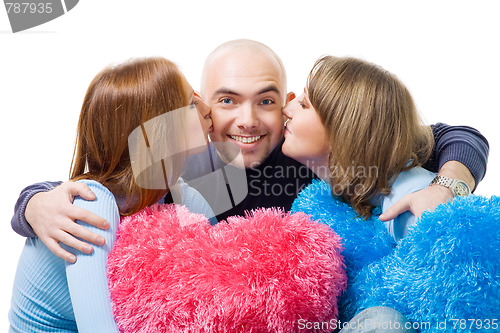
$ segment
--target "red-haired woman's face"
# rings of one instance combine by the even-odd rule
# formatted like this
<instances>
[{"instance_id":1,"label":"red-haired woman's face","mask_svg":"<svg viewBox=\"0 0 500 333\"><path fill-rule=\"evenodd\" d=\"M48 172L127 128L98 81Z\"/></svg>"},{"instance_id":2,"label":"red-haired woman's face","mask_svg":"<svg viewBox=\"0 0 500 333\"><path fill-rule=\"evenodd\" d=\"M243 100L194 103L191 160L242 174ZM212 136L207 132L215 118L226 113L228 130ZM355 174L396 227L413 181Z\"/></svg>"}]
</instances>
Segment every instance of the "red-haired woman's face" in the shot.
<instances>
[{"instance_id":1,"label":"red-haired woman's face","mask_svg":"<svg viewBox=\"0 0 500 333\"><path fill-rule=\"evenodd\" d=\"M207 148L208 140L208 135L213 129L211 117L211 108L206 104L204 102L198 93L193 91L193 90L189 84L187 84L190 108L186 108L187 116L187 125L185 129L187 141L187 148L190 154L197 154L203 151Z\"/></svg>"},{"instance_id":2,"label":"red-haired woman's face","mask_svg":"<svg viewBox=\"0 0 500 333\"><path fill-rule=\"evenodd\" d=\"M201 97L198 92L192 92L192 99L191 104L194 104L198 112L198 117L205 137L207 137L207 143L208 141L208 134L213 131L213 127L211 117L211 108L205 103Z\"/></svg>"}]
</instances>

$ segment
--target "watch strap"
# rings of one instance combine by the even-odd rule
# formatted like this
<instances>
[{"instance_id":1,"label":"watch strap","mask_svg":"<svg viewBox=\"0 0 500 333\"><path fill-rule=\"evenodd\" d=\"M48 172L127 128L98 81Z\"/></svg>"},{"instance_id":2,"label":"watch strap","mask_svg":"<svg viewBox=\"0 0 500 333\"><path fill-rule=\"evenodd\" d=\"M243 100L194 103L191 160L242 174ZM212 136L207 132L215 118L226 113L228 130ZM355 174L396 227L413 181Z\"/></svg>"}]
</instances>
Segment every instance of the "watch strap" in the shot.
<instances>
[{"instance_id":1,"label":"watch strap","mask_svg":"<svg viewBox=\"0 0 500 333\"><path fill-rule=\"evenodd\" d=\"M443 176L439 175L437 175L432 181L429 185L439 185L443 186L452 190L455 196L466 196L470 194L471 192L469 187L464 181Z\"/></svg>"}]
</instances>

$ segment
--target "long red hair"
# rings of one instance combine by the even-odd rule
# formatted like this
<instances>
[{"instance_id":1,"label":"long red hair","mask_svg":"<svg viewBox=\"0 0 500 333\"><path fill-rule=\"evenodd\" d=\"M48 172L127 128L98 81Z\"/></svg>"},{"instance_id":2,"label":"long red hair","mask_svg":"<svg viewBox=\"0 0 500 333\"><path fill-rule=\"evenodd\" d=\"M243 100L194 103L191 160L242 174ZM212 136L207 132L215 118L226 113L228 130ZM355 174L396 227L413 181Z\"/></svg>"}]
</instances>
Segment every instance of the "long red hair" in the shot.
<instances>
[{"instance_id":1,"label":"long red hair","mask_svg":"<svg viewBox=\"0 0 500 333\"><path fill-rule=\"evenodd\" d=\"M163 58L156 57L130 60L119 65L107 67L95 76L86 93L78 123L76 143L70 173L71 180L88 179L97 181L106 187L118 198L128 199L127 204L120 207L120 215L130 215L156 202L169 190L140 188L135 182L128 149L128 137L132 131L147 121L167 112L186 106L189 102L186 80L175 64Z\"/></svg>"}]
</instances>

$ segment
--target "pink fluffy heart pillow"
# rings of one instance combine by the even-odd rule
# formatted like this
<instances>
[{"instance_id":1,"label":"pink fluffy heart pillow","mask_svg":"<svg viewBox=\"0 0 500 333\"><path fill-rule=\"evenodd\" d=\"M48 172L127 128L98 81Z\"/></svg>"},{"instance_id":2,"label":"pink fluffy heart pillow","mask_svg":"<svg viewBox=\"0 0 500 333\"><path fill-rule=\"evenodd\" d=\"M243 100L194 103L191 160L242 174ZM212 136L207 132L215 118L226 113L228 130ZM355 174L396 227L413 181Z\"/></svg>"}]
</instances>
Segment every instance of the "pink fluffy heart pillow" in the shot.
<instances>
[{"instance_id":1,"label":"pink fluffy heart pillow","mask_svg":"<svg viewBox=\"0 0 500 333\"><path fill-rule=\"evenodd\" d=\"M167 205L155 205L132 216L123 219L117 241L108 259L108 277L114 316L121 332L286 332L297 331L299 323L334 321L338 314L337 299L346 286L346 277L341 249L341 239L326 225L312 221L302 213L289 214L275 209L256 210L245 217L233 217L212 227L204 216L191 213L181 206Z\"/></svg>"}]
</instances>

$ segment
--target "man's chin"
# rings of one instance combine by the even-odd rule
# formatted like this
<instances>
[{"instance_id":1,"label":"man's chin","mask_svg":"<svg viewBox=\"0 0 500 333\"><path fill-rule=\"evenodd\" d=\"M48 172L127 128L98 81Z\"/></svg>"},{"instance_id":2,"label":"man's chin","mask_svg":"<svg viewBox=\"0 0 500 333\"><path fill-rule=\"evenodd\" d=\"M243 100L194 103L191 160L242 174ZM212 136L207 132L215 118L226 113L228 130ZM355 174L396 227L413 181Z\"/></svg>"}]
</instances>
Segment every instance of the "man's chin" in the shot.
<instances>
[{"instance_id":1,"label":"man's chin","mask_svg":"<svg viewBox=\"0 0 500 333\"><path fill-rule=\"evenodd\" d=\"M257 158L254 156L246 156L241 153L239 155L234 158L234 156L231 161L225 161L226 163L241 169L246 168L244 169L251 168L255 168L262 164L262 163L265 158ZM221 157L223 160L225 159Z\"/></svg>"},{"instance_id":2,"label":"man's chin","mask_svg":"<svg viewBox=\"0 0 500 333\"><path fill-rule=\"evenodd\" d=\"M224 163L232 165L239 168L253 168L257 167L267 158L269 154L269 150L259 151L249 151L241 150L241 148L233 143L229 142L212 142L214 145L220 157Z\"/></svg>"},{"instance_id":3,"label":"man's chin","mask_svg":"<svg viewBox=\"0 0 500 333\"><path fill-rule=\"evenodd\" d=\"M256 153L250 154L246 154L244 153L242 154L241 165L244 165L245 168L255 168L261 165L266 159L269 155L269 151L265 151L260 154L254 154Z\"/></svg>"}]
</instances>

